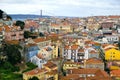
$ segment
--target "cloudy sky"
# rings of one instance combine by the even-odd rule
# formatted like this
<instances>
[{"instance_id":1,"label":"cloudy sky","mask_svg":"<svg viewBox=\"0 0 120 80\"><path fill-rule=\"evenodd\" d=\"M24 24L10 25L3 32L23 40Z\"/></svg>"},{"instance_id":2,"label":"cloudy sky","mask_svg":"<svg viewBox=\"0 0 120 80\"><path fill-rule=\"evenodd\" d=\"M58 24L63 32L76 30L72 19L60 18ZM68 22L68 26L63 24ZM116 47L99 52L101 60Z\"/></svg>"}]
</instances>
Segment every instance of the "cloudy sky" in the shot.
<instances>
[{"instance_id":1,"label":"cloudy sky","mask_svg":"<svg viewBox=\"0 0 120 80\"><path fill-rule=\"evenodd\" d=\"M106 15L120 15L120 0L0 0L0 9L1 9L7 13L8 14L40 14L40 10L44 11L43 12L43 15L58 16L74 16L78 17L87 16Z\"/></svg>"}]
</instances>

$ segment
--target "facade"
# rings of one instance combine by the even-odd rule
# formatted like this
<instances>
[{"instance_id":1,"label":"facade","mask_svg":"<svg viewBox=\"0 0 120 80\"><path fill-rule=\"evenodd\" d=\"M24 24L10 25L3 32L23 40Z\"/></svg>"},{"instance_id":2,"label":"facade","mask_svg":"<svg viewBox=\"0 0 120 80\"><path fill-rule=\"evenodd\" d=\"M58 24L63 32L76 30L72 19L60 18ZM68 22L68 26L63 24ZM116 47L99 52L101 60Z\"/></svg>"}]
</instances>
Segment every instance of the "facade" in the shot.
<instances>
[{"instance_id":1,"label":"facade","mask_svg":"<svg viewBox=\"0 0 120 80\"><path fill-rule=\"evenodd\" d=\"M110 72L110 76L115 80L119 80L120 78L120 69L118 70L113 70Z\"/></svg>"},{"instance_id":2,"label":"facade","mask_svg":"<svg viewBox=\"0 0 120 80\"><path fill-rule=\"evenodd\" d=\"M47 46L49 46L49 45L51 42L51 40L45 37L43 38L39 38L33 39L33 43L36 43L37 44L39 48L43 48Z\"/></svg>"},{"instance_id":3,"label":"facade","mask_svg":"<svg viewBox=\"0 0 120 80\"><path fill-rule=\"evenodd\" d=\"M23 30L21 30L19 26L4 26L5 32L5 40L23 40L24 39L23 32L24 34Z\"/></svg>"},{"instance_id":4,"label":"facade","mask_svg":"<svg viewBox=\"0 0 120 80\"><path fill-rule=\"evenodd\" d=\"M88 59L91 58L99 58L99 52L96 50L90 50L88 55Z\"/></svg>"},{"instance_id":5,"label":"facade","mask_svg":"<svg viewBox=\"0 0 120 80\"><path fill-rule=\"evenodd\" d=\"M77 57L78 58L77 56L79 47L78 45L72 45L70 46L65 46L64 49L63 57L66 59L69 59L74 61L74 62L78 61Z\"/></svg>"},{"instance_id":6,"label":"facade","mask_svg":"<svg viewBox=\"0 0 120 80\"><path fill-rule=\"evenodd\" d=\"M83 64L78 62L67 61L63 64L63 68L66 72L67 69L76 69L84 67L83 66Z\"/></svg>"},{"instance_id":7,"label":"facade","mask_svg":"<svg viewBox=\"0 0 120 80\"><path fill-rule=\"evenodd\" d=\"M58 45L52 45L52 46L53 51L52 58L57 58L58 56Z\"/></svg>"},{"instance_id":8,"label":"facade","mask_svg":"<svg viewBox=\"0 0 120 80\"><path fill-rule=\"evenodd\" d=\"M109 42L107 43L114 43L119 41L119 37L116 35L107 35L103 38L107 38L105 39Z\"/></svg>"},{"instance_id":9,"label":"facade","mask_svg":"<svg viewBox=\"0 0 120 80\"><path fill-rule=\"evenodd\" d=\"M23 80L28 80L33 77L35 76L38 77L39 80L58 80L58 74L57 69L58 69L56 64L53 63L49 61L47 63L43 65L43 68L36 68L30 71L26 72L23 73Z\"/></svg>"},{"instance_id":10,"label":"facade","mask_svg":"<svg viewBox=\"0 0 120 80\"><path fill-rule=\"evenodd\" d=\"M43 68L43 64L47 63L45 62L47 61L43 59L41 55L41 58L40 55L36 54L38 55L36 55L32 57L31 57L30 61L34 64L38 66L38 68L41 68L39 69Z\"/></svg>"},{"instance_id":11,"label":"facade","mask_svg":"<svg viewBox=\"0 0 120 80\"><path fill-rule=\"evenodd\" d=\"M102 70L98 69L70 69L67 71L67 75L61 78L60 80L112 80L106 72Z\"/></svg>"},{"instance_id":12,"label":"facade","mask_svg":"<svg viewBox=\"0 0 120 80\"><path fill-rule=\"evenodd\" d=\"M85 68L91 68L104 70L104 62L102 62L102 60L95 58L91 58L87 60L86 60L85 64Z\"/></svg>"},{"instance_id":13,"label":"facade","mask_svg":"<svg viewBox=\"0 0 120 80\"><path fill-rule=\"evenodd\" d=\"M45 60L49 60L53 58L52 57L53 52L51 48L47 47L42 49L38 52L38 55L42 55L42 56Z\"/></svg>"},{"instance_id":14,"label":"facade","mask_svg":"<svg viewBox=\"0 0 120 80\"><path fill-rule=\"evenodd\" d=\"M47 62L47 63L42 66L48 71L45 76L46 76L47 80L58 80L58 70L57 72L58 68L57 65L50 61Z\"/></svg>"},{"instance_id":15,"label":"facade","mask_svg":"<svg viewBox=\"0 0 120 80\"><path fill-rule=\"evenodd\" d=\"M1 49L3 38L4 40L4 34L3 29L4 28L0 27L0 47Z\"/></svg>"},{"instance_id":16,"label":"facade","mask_svg":"<svg viewBox=\"0 0 120 80\"><path fill-rule=\"evenodd\" d=\"M120 60L120 51L116 49L108 49L110 50L106 50L105 55L105 60L109 60L107 61L112 60Z\"/></svg>"},{"instance_id":17,"label":"facade","mask_svg":"<svg viewBox=\"0 0 120 80\"><path fill-rule=\"evenodd\" d=\"M59 33L63 32L62 33L72 32L71 25L65 22L66 23L57 24L51 23L50 28L51 28L51 32Z\"/></svg>"},{"instance_id":18,"label":"facade","mask_svg":"<svg viewBox=\"0 0 120 80\"><path fill-rule=\"evenodd\" d=\"M45 78L45 74L47 71L48 70L36 68L32 70L27 72L23 73L23 80L28 80L33 77L35 76L40 80L44 80Z\"/></svg>"},{"instance_id":19,"label":"facade","mask_svg":"<svg viewBox=\"0 0 120 80\"><path fill-rule=\"evenodd\" d=\"M35 22L36 21L29 19L31 20L27 19L29 20L25 20L25 25L24 30L27 31L34 32L38 32L39 23Z\"/></svg>"},{"instance_id":20,"label":"facade","mask_svg":"<svg viewBox=\"0 0 120 80\"><path fill-rule=\"evenodd\" d=\"M78 50L77 59L78 57L78 62L83 62L85 58L85 52L83 48L82 48Z\"/></svg>"},{"instance_id":21,"label":"facade","mask_svg":"<svg viewBox=\"0 0 120 80\"><path fill-rule=\"evenodd\" d=\"M34 56L38 54L39 50L40 50L36 44L28 43L27 46L26 44L24 49L25 55L24 53L25 59L26 61L30 61L30 59Z\"/></svg>"}]
</instances>

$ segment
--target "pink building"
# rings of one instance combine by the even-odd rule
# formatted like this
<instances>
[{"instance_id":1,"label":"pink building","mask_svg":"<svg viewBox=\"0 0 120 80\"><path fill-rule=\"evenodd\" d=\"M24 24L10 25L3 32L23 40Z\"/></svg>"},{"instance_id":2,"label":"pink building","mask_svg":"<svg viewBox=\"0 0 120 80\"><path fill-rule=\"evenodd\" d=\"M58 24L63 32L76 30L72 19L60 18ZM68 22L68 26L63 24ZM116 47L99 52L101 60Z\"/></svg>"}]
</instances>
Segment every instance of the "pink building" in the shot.
<instances>
[{"instance_id":1,"label":"pink building","mask_svg":"<svg viewBox=\"0 0 120 80\"><path fill-rule=\"evenodd\" d=\"M4 26L5 36L5 40L23 40L24 38L23 34L24 34L23 30L21 30L19 26Z\"/></svg>"}]
</instances>

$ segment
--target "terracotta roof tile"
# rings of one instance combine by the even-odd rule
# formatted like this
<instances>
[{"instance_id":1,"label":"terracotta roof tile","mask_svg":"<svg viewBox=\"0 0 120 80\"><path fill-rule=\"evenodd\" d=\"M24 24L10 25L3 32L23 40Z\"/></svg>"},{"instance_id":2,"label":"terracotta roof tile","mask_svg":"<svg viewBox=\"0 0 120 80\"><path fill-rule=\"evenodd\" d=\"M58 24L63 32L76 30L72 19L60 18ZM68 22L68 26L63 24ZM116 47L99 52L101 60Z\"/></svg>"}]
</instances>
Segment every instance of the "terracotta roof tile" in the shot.
<instances>
[{"instance_id":1,"label":"terracotta roof tile","mask_svg":"<svg viewBox=\"0 0 120 80\"><path fill-rule=\"evenodd\" d=\"M71 48L73 50L75 50L79 48L79 46L77 45L72 45Z\"/></svg>"},{"instance_id":2,"label":"terracotta roof tile","mask_svg":"<svg viewBox=\"0 0 120 80\"><path fill-rule=\"evenodd\" d=\"M109 73L114 76L119 76L120 78L120 69L118 70L113 70Z\"/></svg>"},{"instance_id":3,"label":"terracotta roof tile","mask_svg":"<svg viewBox=\"0 0 120 80\"><path fill-rule=\"evenodd\" d=\"M51 39L45 38L37 38L32 40L37 43L49 40Z\"/></svg>"},{"instance_id":4,"label":"terracotta roof tile","mask_svg":"<svg viewBox=\"0 0 120 80\"><path fill-rule=\"evenodd\" d=\"M6 43L11 44L19 44L19 40L5 40Z\"/></svg>"},{"instance_id":5,"label":"terracotta roof tile","mask_svg":"<svg viewBox=\"0 0 120 80\"><path fill-rule=\"evenodd\" d=\"M50 61L49 61L45 64L43 65L49 68L53 68L57 67L57 65Z\"/></svg>"},{"instance_id":6,"label":"terracotta roof tile","mask_svg":"<svg viewBox=\"0 0 120 80\"><path fill-rule=\"evenodd\" d=\"M86 59L86 63L90 63L94 64L103 63L103 61L99 59L95 58L91 58L87 60Z\"/></svg>"},{"instance_id":7,"label":"terracotta roof tile","mask_svg":"<svg viewBox=\"0 0 120 80\"><path fill-rule=\"evenodd\" d=\"M45 73L49 75L54 75L58 73L57 70L52 70L52 71Z\"/></svg>"},{"instance_id":8,"label":"terracotta roof tile","mask_svg":"<svg viewBox=\"0 0 120 80\"><path fill-rule=\"evenodd\" d=\"M78 52L84 52L84 49L79 49Z\"/></svg>"},{"instance_id":9,"label":"terracotta roof tile","mask_svg":"<svg viewBox=\"0 0 120 80\"><path fill-rule=\"evenodd\" d=\"M92 50L88 53L92 54L96 54L97 52L98 51Z\"/></svg>"},{"instance_id":10,"label":"terracotta roof tile","mask_svg":"<svg viewBox=\"0 0 120 80\"><path fill-rule=\"evenodd\" d=\"M69 49L71 48L67 45L63 48L65 49Z\"/></svg>"},{"instance_id":11,"label":"terracotta roof tile","mask_svg":"<svg viewBox=\"0 0 120 80\"><path fill-rule=\"evenodd\" d=\"M77 62L67 61L63 64L80 64L80 62Z\"/></svg>"},{"instance_id":12,"label":"terracotta roof tile","mask_svg":"<svg viewBox=\"0 0 120 80\"><path fill-rule=\"evenodd\" d=\"M41 73L43 73L47 70L43 69L36 68L32 70L24 73L24 74L29 75L35 75Z\"/></svg>"},{"instance_id":13,"label":"terracotta roof tile","mask_svg":"<svg viewBox=\"0 0 120 80\"><path fill-rule=\"evenodd\" d=\"M2 26L1 28L0 26L0 33L3 29Z\"/></svg>"},{"instance_id":14,"label":"terracotta roof tile","mask_svg":"<svg viewBox=\"0 0 120 80\"><path fill-rule=\"evenodd\" d=\"M41 53L38 53L36 56L41 59L43 59L44 58Z\"/></svg>"},{"instance_id":15,"label":"terracotta roof tile","mask_svg":"<svg viewBox=\"0 0 120 80\"><path fill-rule=\"evenodd\" d=\"M10 27L6 25L5 27L4 25L5 31L6 32L10 32L11 30L11 28Z\"/></svg>"},{"instance_id":16,"label":"terracotta roof tile","mask_svg":"<svg viewBox=\"0 0 120 80\"><path fill-rule=\"evenodd\" d=\"M38 45L34 43L30 43L25 45L27 47L36 46Z\"/></svg>"}]
</instances>

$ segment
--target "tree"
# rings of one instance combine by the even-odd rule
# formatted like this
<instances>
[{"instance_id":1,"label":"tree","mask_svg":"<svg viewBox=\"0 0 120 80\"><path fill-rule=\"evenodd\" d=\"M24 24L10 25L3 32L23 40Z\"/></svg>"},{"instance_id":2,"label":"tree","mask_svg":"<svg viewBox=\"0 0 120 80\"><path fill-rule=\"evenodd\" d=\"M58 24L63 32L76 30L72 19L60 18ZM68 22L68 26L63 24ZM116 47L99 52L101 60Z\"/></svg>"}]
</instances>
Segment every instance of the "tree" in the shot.
<instances>
[{"instance_id":1,"label":"tree","mask_svg":"<svg viewBox=\"0 0 120 80\"><path fill-rule=\"evenodd\" d=\"M10 20L12 20L12 17L8 15L7 14L7 19Z\"/></svg>"},{"instance_id":2,"label":"tree","mask_svg":"<svg viewBox=\"0 0 120 80\"><path fill-rule=\"evenodd\" d=\"M30 80L39 80L38 77L35 76L29 79Z\"/></svg>"},{"instance_id":3,"label":"tree","mask_svg":"<svg viewBox=\"0 0 120 80\"><path fill-rule=\"evenodd\" d=\"M20 20L16 21L16 25L15 23L16 26L20 26L20 27L23 31L25 24L23 21L18 21Z\"/></svg>"},{"instance_id":4,"label":"tree","mask_svg":"<svg viewBox=\"0 0 120 80\"><path fill-rule=\"evenodd\" d=\"M117 45L118 45L120 51L120 40Z\"/></svg>"},{"instance_id":5,"label":"tree","mask_svg":"<svg viewBox=\"0 0 120 80\"><path fill-rule=\"evenodd\" d=\"M32 33L28 31L24 31L24 38L29 38L31 34Z\"/></svg>"},{"instance_id":6,"label":"tree","mask_svg":"<svg viewBox=\"0 0 120 80\"><path fill-rule=\"evenodd\" d=\"M40 32L39 35L40 37L44 37L45 35L44 34Z\"/></svg>"},{"instance_id":7,"label":"tree","mask_svg":"<svg viewBox=\"0 0 120 80\"><path fill-rule=\"evenodd\" d=\"M17 45L5 44L4 50L8 57L8 61L12 64L14 65L15 64L21 62L21 56L20 49L21 49L23 48L19 45Z\"/></svg>"},{"instance_id":8,"label":"tree","mask_svg":"<svg viewBox=\"0 0 120 80\"><path fill-rule=\"evenodd\" d=\"M3 15L2 17L3 12L4 11L0 10L0 19L2 19Z\"/></svg>"}]
</instances>

